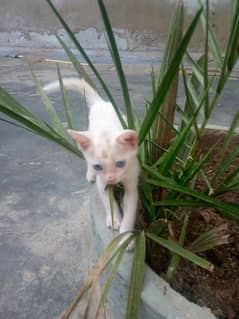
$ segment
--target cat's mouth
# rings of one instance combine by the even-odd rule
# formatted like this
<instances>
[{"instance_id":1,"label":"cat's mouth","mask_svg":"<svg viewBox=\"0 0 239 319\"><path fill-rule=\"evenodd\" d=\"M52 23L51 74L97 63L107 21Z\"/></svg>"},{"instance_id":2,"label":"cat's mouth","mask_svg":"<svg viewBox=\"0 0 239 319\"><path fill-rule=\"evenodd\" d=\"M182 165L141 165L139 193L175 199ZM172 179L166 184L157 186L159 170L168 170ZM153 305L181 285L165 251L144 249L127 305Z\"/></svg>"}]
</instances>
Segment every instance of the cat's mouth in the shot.
<instances>
[{"instance_id":1,"label":"cat's mouth","mask_svg":"<svg viewBox=\"0 0 239 319\"><path fill-rule=\"evenodd\" d=\"M119 182L115 184L106 184L105 189L106 191L109 187L110 189L113 185L114 186L113 189L117 190L121 192L122 192L122 191L124 188L123 184L120 182Z\"/></svg>"},{"instance_id":2,"label":"cat's mouth","mask_svg":"<svg viewBox=\"0 0 239 319\"><path fill-rule=\"evenodd\" d=\"M115 181L106 181L106 184L109 185L115 185L119 183L116 179Z\"/></svg>"}]
</instances>

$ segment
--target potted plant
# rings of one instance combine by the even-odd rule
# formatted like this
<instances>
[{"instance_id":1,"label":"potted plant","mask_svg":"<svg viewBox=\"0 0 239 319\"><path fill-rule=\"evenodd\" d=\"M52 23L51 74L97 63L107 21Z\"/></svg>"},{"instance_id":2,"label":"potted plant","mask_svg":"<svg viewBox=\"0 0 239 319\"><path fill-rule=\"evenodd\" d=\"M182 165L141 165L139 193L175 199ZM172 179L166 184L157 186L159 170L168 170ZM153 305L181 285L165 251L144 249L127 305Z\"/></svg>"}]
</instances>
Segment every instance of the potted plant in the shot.
<instances>
[{"instance_id":1,"label":"potted plant","mask_svg":"<svg viewBox=\"0 0 239 319\"><path fill-rule=\"evenodd\" d=\"M183 34L183 1L177 1L171 20L169 35L159 71L152 70L152 96L147 99L143 118L139 118L133 109L126 79L108 15L103 0L97 0L104 24L108 46L121 86L127 120L122 117L118 106L107 85L69 27L51 1L46 0L60 21L72 41L90 67L107 97L112 104L121 121L123 127L136 130L139 138L139 159L141 166L141 176L139 184L140 204L140 215L137 230L126 237L122 234L114 237L102 254L85 286L61 318L69 318L84 295L89 292L89 297L84 316L88 318L91 304L100 276L108 269L94 318L99 317L111 285L122 259L128 276L128 298L126 310L120 318L138 318L141 310L141 318L187 318L193 318L193 314L199 318L216 318L206 310L193 305L192 310L188 310L189 303L177 295L164 281L159 280L160 289L168 289L170 298L166 307L165 290L160 296L164 301L162 306L158 301L159 314L153 313L156 306L141 306L141 292L145 275L147 279L150 270L145 271L145 259L152 261L158 253L156 246L160 246L167 256L167 266L164 270L166 281L172 283L182 258L209 271L213 271L213 264L205 259L204 255L195 254L229 242L224 227L218 225L201 230L195 239L188 239L192 222L198 214L206 221L205 208L216 210L216 214L227 220L239 221L239 205L224 199L224 195L239 189L239 170L237 165L239 150L239 145L234 142L235 132L239 119L239 112L237 112L227 133L206 149L201 146L203 138L207 137L206 127L211 115L237 61L239 42L239 3L232 1L231 27L225 54L222 53L209 19L209 1L198 10L185 32ZM32 74L53 124L52 126L31 113L2 88L0 92L0 111L20 123L23 127L60 145L82 158L82 154L74 144L68 140L63 126L54 108L33 72ZM193 59L188 50L188 45L200 20L205 34L204 50L200 57ZM60 37L56 35L80 76L95 88L95 83L77 59L71 50ZM58 75L69 128L74 129L74 118L58 66ZM177 91L180 72L186 97L183 105L177 105ZM215 151L217 155L216 166L211 174L204 169ZM125 257L127 246L132 239L136 242L133 253ZM217 69L216 76L209 74L209 65L213 62ZM174 122L176 112L179 117L179 124L175 127ZM103 238L96 237L101 245L106 243ZM180 305L187 303L183 311L179 313ZM98 222L94 222L95 230L102 225ZM190 68L190 75L185 67L186 60ZM228 155L227 148L232 144L232 152ZM148 307L152 317L145 312ZM107 236L105 240L109 240L109 233L105 232ZM122 190L115 189L118 195ZM172 306L172 299L177 302ZM143 290L142 300L146 291ZM115 190L111 188L112 196Z\"/></svg>"}]
</instances>

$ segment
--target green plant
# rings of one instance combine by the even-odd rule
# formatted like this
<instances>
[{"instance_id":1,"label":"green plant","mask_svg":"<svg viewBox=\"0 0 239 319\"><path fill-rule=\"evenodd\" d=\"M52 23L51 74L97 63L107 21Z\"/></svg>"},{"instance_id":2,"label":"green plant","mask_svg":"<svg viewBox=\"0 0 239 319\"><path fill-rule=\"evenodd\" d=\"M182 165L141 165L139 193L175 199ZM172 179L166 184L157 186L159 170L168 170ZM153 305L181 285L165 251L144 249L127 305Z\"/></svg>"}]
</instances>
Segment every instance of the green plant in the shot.
<instances>
[{"instance_id":1,"label":"green plant","mask_svg":"<svg viewBox=\"0 0 239 319\"><path fill-rule=\"evenodd\" d=\"M219 165L213 177L209 179L204 172L204 166L214 149L213 145L206 154L198 154L198 146L212 112L234 67L238 57L239 37L239 5L234 0L230 34L224 57L221 51L209 19L208 11L209 4L207 0L205 7L201 5L183 36L183 1L177 1L170 28L169 35L162 63L159 72L152 71L152 96L146 102L144 118L139 118L133 109L126 79L108 15L102 0L98 2L105 28L107 44L119 79L125 106L127 121L125 121L115 100L108 87L67 24L50 0L46 0L52 10L58 18L72 41L84 58L93 72L105 94L111 102L124 128L136 129L139 137L139 158L142 169L142 175L139 186L145 224L145 229L131 234L119 247L123 234L116 237L108 246L97 264L84 288L67 310L62 318L68 318L84 295L89 291L89 296L84 318L88 318L90 305L100 276L105 269L110 269L109 275L104 287L95 317L99 318L106 295L128 244L131 239L135 240L127 309L127 318L137 318L140 302L140 290L143 283L146 240L150 240L170 250L172 257L166 277L170 281L177 268L180 258L185 258L202 267L212 271L213 265L194 253L225 242L227 237L220 238L220 229L215 229L200 236L193 244L190 251L183 246L187 235L188 219L197 207L213 207L227 217L239 221L239 206L222 200L217 196L239 187L239 168L234 168L228 176L224 176L224 172L233 162L239 153L239 144L229 157L225 157L225 150L230 143L239 119L239 111L235 116L224 142ZM52 123L45 122L31 113L2 88L0 88L0 111L14 120L25 129L55 142L82 158L82 154L73 143L69 142L61 122L53 106L41 86L38 80L32 71L34 79ZM200 19L205 33L204 51L200 59L193 59L189 52L188 46ZM79 74L95 88L94 82L70 49L58 35L56 36ZM66 116L70 129L75 127L73 114L58 67L58 73ZM177 244L167 238L169 234L169 224L175 219L179 219L181 227ZM185 92L185 103L179 107L176 99L179 74L180 68ZM219 71L219 77L209 77L208 72L209 64L213 60ZM180 118L179 126L174 127L174 119L176 111ZM190 64L192 71L190 75L185 71L185 61ZM196 181L200 178L204 185L199 191L196 187Z\"/></svg>"}]
</instances>

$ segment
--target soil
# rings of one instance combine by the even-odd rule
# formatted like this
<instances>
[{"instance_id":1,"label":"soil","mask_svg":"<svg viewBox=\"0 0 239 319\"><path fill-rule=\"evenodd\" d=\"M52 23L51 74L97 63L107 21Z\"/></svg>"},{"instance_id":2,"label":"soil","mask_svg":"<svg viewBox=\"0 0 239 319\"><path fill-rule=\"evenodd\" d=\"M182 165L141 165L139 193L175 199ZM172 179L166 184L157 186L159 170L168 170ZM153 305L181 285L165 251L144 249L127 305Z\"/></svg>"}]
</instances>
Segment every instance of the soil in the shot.
<instances>
[{"instance_id":1,"label":"soil","mask_svg":"<svg viewBox=\"0 0 239 319\"><path fill-rule=\"evenodd\" d=\"M177 271L172 282L172 287L176 290L184 295L187 299L196 303L210 308L217 318L224 319L239 319L239 224L225 218L214 209L205 207L193 211L190 215L186 242L185 246L190 248L190 244L203 232L222 225L224 232L228 237L228 243L214 247L214 248L202 253L197 254L206 259L214 265L214 270L211 272L207 271L186 260L181 258ZM220 152L222 147L222 143L225 133L221 132L217 133L211 131L206 133L201 142L199 149L204 153L210 148L208 147L220 141L205 167L205 172L208 177L212 176L217 166ZM149 242L151 255L147 257L147 262L156 272L162 276L165 274L170 258L169 252L161 247ZM239 189L226 194L220 197L225 201L237 203L239 206ZM239 144L239 137L237 134L234 138L227 151L229 155L232 149ZM172 224L171 226L177 238L177 231L178 225ZM239 167L239 155L232 167ZM197 187L199 190L202 185L199 180ZM224 173L230 175L230 170Z\"/></svg>"}]
</instances>

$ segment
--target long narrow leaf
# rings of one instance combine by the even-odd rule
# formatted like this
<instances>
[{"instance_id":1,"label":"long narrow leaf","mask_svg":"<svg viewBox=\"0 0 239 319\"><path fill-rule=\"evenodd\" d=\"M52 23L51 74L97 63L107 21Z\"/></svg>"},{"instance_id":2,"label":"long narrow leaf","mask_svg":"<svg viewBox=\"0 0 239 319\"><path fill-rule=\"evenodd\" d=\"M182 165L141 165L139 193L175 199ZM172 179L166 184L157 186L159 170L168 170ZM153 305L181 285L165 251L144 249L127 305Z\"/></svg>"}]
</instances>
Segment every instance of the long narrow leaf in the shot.
<instances>
[{"instance_id":1,"label":"long narrow leaf","mask_svg":"<svg viewBox=\"0 0 239 319\"><path fill-rule=\"evenodd\" d=\"M182 67L182 71L184 88L186 97L185 105L184 107L184 111L181 111L179 107L178 106L177 110L180 111L181 118L181 124L180 131L182 131L185 126L187 126L190 120L200 104L200 102L198 94L194 88L193 86L193 82L194 76L190 79L189 79L183 66ZM197 121L194 121L194 122L186 137L184 141L185 147L181 147L178 157L180 157L182 161L186 162L191 150L191 147L187 147L186 145L192 145L193 139L194 139L196 134L198 135L198 130Z\"/></svg>"},{"instance_id":2,"label":"long narrow leaf","mask_svg":"<svg viewBox=\"0 0 239 319\"><path fill-rule=\"evenodd\" d=\"M33 133L39 135L48 139L62 146L81 158L83 157L79 149L70 143L63 137L51 127L44 121L37 117L29 111L23 106L19 103L9 94L2 88L0 86L0 111L9 117L15 120Z\"/></svg>"},{"instance_id":3,"label":"long narrow leaf","mask_svg":"<svg viewBox=\"0 0 239 319\"><path fill-rule=\"evenodd\" d=\"M239 145L237 145L232 151L224 160L221 164L216 173L214 176L213 181L210 183L215 183L216 180L225 173L226 169L231 165L234 160L235 160L239 153Z\"/></svg>"},{"instance_id":4,"label":"long narrow leaf","mask_svg":"<svg viewBox=\"0 0 239 319\"><path fill-rule=\"evenodd\" d=\"M195 61L188 52L186 52L186 56L190 64L191 64L193 76L197 79L197 82L201 85L199 86L203 86L203 79L204 75L203 74L203 70L202 66L200 62L205 59L202 58L202 57L198 60L200 61Z\"/></svg>"},{"instance_id":5,"label":"long narrow leaf","mask_svg":"<svg viewBox=\"0 0 239 319\"><path fill-rule=\"evenodd\" d=\"M233 191L234 190L238 190L239 188L239 169L238 169L233 172L233 177L232 179L230 175L230 179L229 179L225 182L219 187L214 192L216 196Z\"/></svg>"},{"instance_id":6,"label":"long narrow leaf","mask_svg":"<svg viewBox=\"0 0 239 319\"><path fill-rule=\"evenodd\" d=\"M214 30L212 26L209 22L209 18L207 13L206 13L204 9L203 12L201 16L201 21L203 28L205 34L208 33L208 43L215 62L218 68L221 69L222 69L223 64L223 60L222 55L218 41L216 38L216 36ZM201 6L202 5L202 1L200 1Z\"/></svg>"},{"instance_id":7,"label":"long narrow leaf","mask_svg":"<svg viewBox=\"0 0 239 319\"><path fill-rule=\"evenodd\" d=\"M95 319L101 318L100 317L100 316L103 306L108 294L113 281L114 280L120 264L125 253L125 249L121 249L118 254L115 261L112 266L112 269L107 279L107 281L102 292L101 293L101 297L98 305L97 310L95 317Z\"/></svg>"},{"instance_id":8,"label":"long narrow leaf","mask_svg":"<svg viewBox=\"0 0 239 319\"><path fill-rule=\"evenodd\" d=\"M19 113L16 111L7 107L0 102L0 111L9 117L15 120L19 123L20 123L30 130L30 131L35 133L44 137L50 138L50 133L47 127L45 122L37 120L24 114Z\"/></svg>"},{"instance_id":9,"label":"long narrow leaf","mask_svg":"<svg viewBox=\"0 0 239 319\"><path fill-rule=\"evenodd\" d=\"M230 235L226 233L227 227L227 223L222 225L214 228L208 231L203 233L190 244L190 248L194 253L198 253L204 251L206 251L215 247L216 246L229 243L228 238Z\"/></svg>"},{"instance_id":10,"label":"long narrow leaf","mask_svg":"<svg viewBox=\"0 0 239 319\"><path fill-rule=\"evenodd\" d=\"M194 177L202 168L204 164L205 164L209 157L212 153L216 147L217 145L217 143L211 146L211 147L203 157L202 159L192 165L192 166L188 173L187 172L183 174L182 178L180 179L180 183L183 185L185 185L194 178Z\"/></svg>"},{"instance_id":11,"label":"long narrow leaf","mask_svg":"<svg viewBox=\"0 0 239 319\"><path fill-rule=\"evenodd\" d=\"M66 92L62 78L59 66L57 63L57 69L60 86L61 93L62 95L65 112L68 124L68 126L70 129L74 129L76 128L75 125L74 117L72 107L67 95Z\"/></svg>"},{"instance_id":12,"label":"long narrow leaf","mask_svg":"<svg viewBox=\"0 0 239 319\"><path fill-rule=\"evenodd\" d=\"M78 149L55 131L45 122L36 118L30 118L30 117L17 112L10 109L1 104L1 101L0 104L0 111L5 114L9 117L24 125L26 129L28 129L33 133L48 139L56 143L65 148L69 151L73 153L81 158L83 158L82 154L79 149Z\"/></svg>"},{"instance_id":13,"label":"long narrow leaf","mask_svg":"<svg viewBox=\"0 0 239 319\"><path fill-rule=\"evenodd\" d=\"M232 0L230 1L231 5L231 20L230 18L231 22L230 20L231 26L230 25L232 31L233 27L234 22L239 10L239 2L234 0Z\"/></svg>"},{"instance_id":14,"label":"long narrow leaf","mask_svg":"<svg viewBox=\"0 0 239 319\"><path fill-rule=\"evenodd\" d=\"M72 41L83 57L95 75L104 91L108 98L112 104L123 127L127 129L127 126L118 106L113 97L106 84L93 64L83 48L78 41L76 37L61 15L53 4L51 0L46 0L53 12L59 20L67 33Z\"/></svg>"},{"instance_id":15,"label":"long narrow leaf","mask_svg":"<svg viewBox=\"0 0 239 319\"><path fill-rule=\"evenodd\" d=\"M186 96L188 100L190 109L188 113L187 111L187 115L190 117L193 113L197 107L200 103L200 98L194 87L191 78L190 80L184 68L182 68L182 72L184 85L185 89Z\"/></svg>"},{"instance_id":16,"label":"long narrow leaf","mask_svg":"<svg viewBox=\"0 0 239 319\"><path fill-rule=\"evenodd\" d=\"M177 254L174 253L170 261L168 268L167 267L166 279L170 284L176 271L180 261L181 257ZM184 244L186 237L189 220L189 215L187 211L185 214L184 212L184 218L182 227L180 231L180 235L178 240L178 244L182 247L184 246Z\"/></svg>"},{"instance_id":17,"label":"long narrow leaf","mask_svg":"<svg viewBox=\"0 0 239 319\"><path fill-rule=\"evenodd\" d=\"M206 0L205 11L204 9L206 21L205 26L205 33L204 52L204 87L205 97L204 112L205 118L208 118L209 116L209 92L206 92L208 87L208 66L209 52L208 48L209 26L209 0Z\"/></svg>"},{"instance_id":18,"label":"long narrow leaf","mask_svg":"<svg viewBox=\"0 0 239 319\"><path fill-rule=\"evenodd\" d=\"M7 92L4 88L0 87L0 103L2 104L9 109L10 109L14 112L25 115L26 116L30 118L32 117L32 113L24 107L11 95Z\"/></svg>"},{"instance_id":19,"label":"long narrow leaf","mask_svg":"<svg viewBox=\"0 0 239 319\"><path fill-rule=\"evenodd\" d=\"M158 80L158 84L162 81L163 77L168 69L168 68L174 57L178 47L182 39L183 28L184 16L184 5L183 1L177 1L171 16L169 29L168 36L165 49L164 50L162 61L160 67L159 77Z\"/></svg>"},{"instance_id":20,"label":"long narrow leaf","mask_svg":"<svg viewBox=\"0 0 239 319\"><path fill-rule=\"evenodd\" d=\"M190 251L185 249L179 245L173 242L160 237L150 233L146 233L146 236L160 245L168 249L172 252L198 265L199 266L208 270L211 271L213 270L213 265L204 259L196 255Z\"/></svg>"},{"instance_id":21,"label":"long narrow leaf","mask_svg":"<svg viewBox=\"0 0 239 319\"><path fill-rule=\"evenodd\" d=\"M33 79L36 85L41 97L43 103L46 109L53 124L55 129L58 133L64 137L66 137L66 135L64 127L54 107L43 88L42 87L39 80L36 76L31 68L30 68Z\"/></svg>"},{"instance_id":22,"label":"long narrow leaf","mask_svg":"<svg viewBox=\"0 0 239 319\"><path fill-rule=\"evenodd\" d=\"M179 151L182 147L185 140L189 132L194 124L199 113L203 105L204 100L205 96L203 98L197 109L189 122L185 127L175 139L168 150L168 153L164 153L163 158L162 164L159 169L159 173L167 172L172 166L175 161L175 160L178 155Z\"/></svg>"},{"instance_id":23,"label":"long narrow leaf","mask_svg":"<svg viewBox=\"0 0 239 319\"><path fill-rule=\"evenodd\" d=\"M193 199L195 200L173 199L165 199L167 200L162 200L154 202L153 205L157 206L166 207L205 207L209 205L206 202L197 200Z\"/></svg>"},{"instance_id":24,"label":"long narrow leaf","mask_svg":"<svg viewBox=\"0 0 239 319\"><path fill-rule=\"evenodd\" d=\"M31 133L33 133L33 131L32 131L28 128L24 126L19 124L16 122L11 121L3 118L0 118L0 121L4 122L8 124L10 124L17 127L25 130ZM0 108L1 110L1 106L0 104Z\"/></svg>"},{"instance_id":25,"label":"long narrow leaf","mask_svg":"<svg viewBox=\"0 0 239 319\"><path fill-rule=\"evenodd\" d=\"M100 317L101 311L103 307L105 301L109 292L111 285L116 275L116 273L118 270L120 264L125 253L125 251L131 239L130 238L126 238L128 239L126 240L121 244L119 249L115 256L112 256L116 259L114 262L112 257L112 263L113 263L111 271L108 277L103 290L101 294L101 297L98 305L97 310L95 317L95 319L101 318Z\"/></svg>"},{"instance_id":26,"label":"long narrow leaf","mask_svg":"<svg viewBox=\"0 0 239 319\"><path fill-rule=\"evenodd\" d=\"M232 139L234 135L236 130L238 129L239 123L239 111L237 111L232 121L229 129L226 136L221 153L222 158L224 157L225 153L226 150L231 142Z\"/></svg>"},{"instance_id":27,"label":"long narrow leaf","mask_svg":"<svg viewBox=\"0 0 239 319\"><path fill-rule=\"evenodd\" d=\"M126 248L129 242L129 241L133 239L135 235L129 236L122 245L123 247L119 246L119 244L122 240L125 235L126 234L121 234L116 237L109 243L100 257L88 278L86 283L84 286L79 292L72 302L66 309L61 317L61 319L69 319L73 313L76 309L78 305L89 290L96 282L99 278L102 273L114 259L119 253L119 251L121 251Z\"/></svg>"},{"instance_id":28,"label":"long narrow leaf","mask_svg":"<svg viewBox=\"0 0 239 319\"><path fill-rule=\"evenodd\" d=\"M82 64L79 61L75 55L72 51L61 38L57 33L56 36L56 37L65 51L73 65L75 69L81 77L83 77L97 92L97 90L93 81L86 71Z\"/></svg>"},{"instance_id":29,"label":"long narrow leaf","mask_svg":"<svg viewBox=\"0 0 239 319\"><path fill-rule=\"evenodd\" d=\"M147 179L147 182L153 185L163 187L163 188L172 190L190 196L206 203L210 206L214 207L221 211L222 214L238 221L239 221L239 206L236 204L225 202L195 191L190 189L189 187L182 186L175 183L171 183L161 180L160 177L156 179ZM155 171L154 174L153 172L154 177L158 175Z\"/></svg>"},{"instance_id":30,"label":"long narrow leaf","mask_svg":"<svg viewBox=\"0 0 239 319\"><path fill-rule=\"evenodd\" d=\"M230 35L228 41L227 47L221 74L218 85L217 86L217 92L220 93L224 87L225 84L236 62L238 55L239 34L239 6L235 6L235 11L232 15L232 23Z\"/></svg>"},{"instance_id":31,"label":"long narrow leaf","mask_svg":"<svg viewBox=\"0 0 239 319\"><path fill-rule=\"evenodd\" d=\"M215 183L220 176L224 173L227 168L236 157L237 156L237 152L235 152L235 154L233 158L229 161L228 162L228 158L229 157L225 158L226 151L229 145L230 144L238 125L239 121L239 110L235 115L232 122L230 127L228 131L222 147L221 152L219 156L220 160L219 161L219 166L212 179L211 182L212 185L215 184Z\"/></svg>"},{"instance_id":32,"label":"long narrow leaf","mask_svg":"<svg viewBox=\"0 0 239 319\"><path fill-rule=\"evenodd\" d=\"M169 88L176 74L178 69L186 50L193 33L195 29L201 14L202 10L201 8L195 16L183 38L182 41L178 47L177 51L173 60L168 70L164 76L150 107L144 119L143 120L141 128L139 134L139 143L141 144L149 131L156 117L162 103L167 94Z\"/></svg>"},{"instance_id":33,"label":"long narrow leaf","mask_svg":"<svg viewBox=\"0 0 239 319\"><path fill-rule=\"evenodd\" d=\"M134 127L135 129L133 112L131 103L129 93L127 82L125 76L121 62L118 50L114 36L111 24L106 10L104 4L102 0L98 0L98 4L100 9L101 14L104 24L108 39L107 43L109 47L110 52L120 81L123 95L126 109L127 119L129 128L134 129Z\"/></svg>"},{"instance_id":34,"label":"long narrow leaf","mask_svg":"<svg viewBox=\"0 0 239 319\"><path fill-rule=\"evenodd\" d=\"M224 193L231 190L232 189L239 187L239 167L238 167L224 180L223 185L218 188L215 193L218 194Z\"/></svg>"},{"instance_id":35,"label":"long narrow leaf","mask_svg":"<svg viewBox=\"0 0 239 319\"><path fill-rule=\"evenodd\" d=\"M105 261L104 265L100 265L97 270L93 278L93 280L88 300L87 306L85 310L84 317L84 319L88 319L89 317L89 313L91 305L92 305L96 290L98 286L99 280L101 275L106 268L112 264L112 269L106 281L106 282L103 293L101 295L100 301L99 301L96 314L95 319L99 318L105 299L106 298L112 283L124 254L128 245L132 238L132 236L131 235L126 238L123 243L118 243L117 247L112 248L110 254L111 252L111 258L110 255L105 260ZM114 262L115 258L117 260Z\"/></svg>"},{"instance_id":36,"label":"long narrow leaf","mask_svg":"<svg viewBox=\"0 0 239 319\"><path fill-rule=\"evenodd\" d=\"M141 232L136 238L133 260L132 265L130 282L128 294L128 298L127 313L126 318L129 319L138 319L139 309L141 297L141 293L142 289L144 276L145 260L145 237L144 232Z\"/></svg>"},{"instance_id":37,"label":"long narrow leaf","mask_svg":"<svg viewBox=\"0 0 239 319\"><path fill-rule=\"evenodd\" d=\"M88 300L84 315L84 319L88 319L89 317L89 313L91 305L93 301L100 277L100 276L107 267L107 266L112 264L113 260L116 258L116 266L118 268L120 260L121 261L127 247L131 241L136 235L131 233L126 235L125 234L121 234L114 240L113 238L112 244L118 242L117 247L113 245L110 251L111 257L109 254L107 259L106 257L102 266L100 264L93 278L93 281ZM106 294L112 282L113 278L112 276L114 275L117 269L113 269L107 281L106 286L107 284L106 292ZM119 241L119 238L121 238L123 237L124 242ZM121 255L123 255L119 258L116 257ZM102 300L99 302L102 303ZM98 306L102 307L101 306L104 304ZM98 307L99 311L100 313L100 308L99 309Z\"/></svg>"},{"instance_id":38,"label":"long narrow leaf","mask_svg":"<svg viewBox=\"0 0 239 319\"><path fill-rule=\"evenodd\" d=\"M168 121L163 120L159 113L155 120L155 123L153 129L153 137L156 143L157 143L162 147L166 149L168 148L174 135L173 131L167 123L174 124L176 105L177 96L179 79L179 67L169 88L166 96L160 108L160 112L164 117ZM173 12L170 21L170 23L166 45L160 67L160 71L159 76L158 85L160 84L166 72L170 66L173 60L175 54L177 50L178 46L182 40L184 19L184 10L183 1L177 1ZM159 148L154 148L153 153L154 159L157 160L161 156L162 152Z\"/></svg>"}]
</instances>

